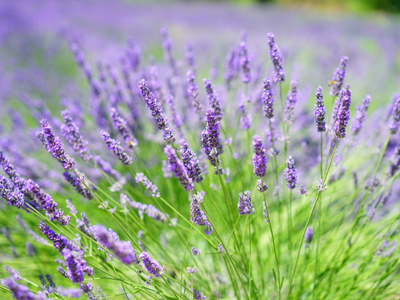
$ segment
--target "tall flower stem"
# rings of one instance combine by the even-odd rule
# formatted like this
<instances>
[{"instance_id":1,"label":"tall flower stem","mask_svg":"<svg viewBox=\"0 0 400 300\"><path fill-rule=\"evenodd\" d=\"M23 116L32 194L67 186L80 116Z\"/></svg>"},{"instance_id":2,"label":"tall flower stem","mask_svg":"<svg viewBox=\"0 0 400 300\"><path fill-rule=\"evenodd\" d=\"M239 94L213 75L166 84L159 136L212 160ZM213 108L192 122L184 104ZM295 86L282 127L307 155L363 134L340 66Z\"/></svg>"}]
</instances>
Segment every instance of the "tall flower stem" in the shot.
<instances>
[{"instance_id":1,"label":"tall flower stem","mask_svg":"<svg viewBox=\"0 0 400 300\"><path fill-rule=\"evenodd\" d=\"M275 243L274 232L273 234L272 222L269 214L268 205L267 207L265 192L263 193L265 209L267 214L268 222L270 230L272 243L273 245L275 260L276 261L277 273L278 276L275 278L277 286L278 291L279 299L281 299L281 288L282 288L280 280L279 257L278 259L277 248Z\"/></svg>"},{"instance_id":2,"label":"tall flower stem","mask_svg":"<svg viewBox=\"0 0 400 300\"><path fill-rule=\"evenodd\" d=\"M287 145L286 136L285 125L285 121L284 112L285 114L283 99L283 95L282 82L279 82L280 94L280 98L282 114L282 128L284 139L285 146L284 155L284 163L286 162L287 156Z\"/></svg>"},{"instance_id":3,"label":"tall flower stem","mask_svg":"<svg viewBox=\"0 0 400 300\"><path fill-rule=\"evenodd\" d=\"M251 273L251 216L249 216L249 225L248 230L249 228L249 295L251 299L251 284L252 280Z\"/></svg>"},{"instance_id":4,"label":"tall flower stem","mask_svg":"<svg viewBox=\"0 0 400 300\"><path fill-rule=\"evenodd\" d=\"M322 180L323 172L323 132L321 132L320 135L320 176Z\"/></svg>"},{"instance_id":5,"label":"tall flower stem","mask_svg":"<svg viewBox=\"0 0 400 300\"><path fill-rule=\"evenodd\" d=\"M318 191L318 194L312 208L302 234L298 249L298 251L293 271L292 276L290 280L288 297L289 299L291 295L292 285L296 270L301 250L303 241L304 241L304 237L307 227L308 227L314 212L316 206L322 194L322 191ZM335 144L334 150L333 150L327 170L326 170L322 185L323 186L326 182L332 162L338 144L338 140Z\"/></svg>"},{"instance_id":6,"label":"tall flower stem","mask_svg":"<svg viewBox=\"0 0 400 300\"><path fill-rule=\"evenodd\" d=\"M289 281L291 276L292 260L293 245L292 236L292 189L290 189L289 194L289 218L288 222L289 232L289 267L288 271L289 275L288 277Z\"/></svg>"}]
</instances>

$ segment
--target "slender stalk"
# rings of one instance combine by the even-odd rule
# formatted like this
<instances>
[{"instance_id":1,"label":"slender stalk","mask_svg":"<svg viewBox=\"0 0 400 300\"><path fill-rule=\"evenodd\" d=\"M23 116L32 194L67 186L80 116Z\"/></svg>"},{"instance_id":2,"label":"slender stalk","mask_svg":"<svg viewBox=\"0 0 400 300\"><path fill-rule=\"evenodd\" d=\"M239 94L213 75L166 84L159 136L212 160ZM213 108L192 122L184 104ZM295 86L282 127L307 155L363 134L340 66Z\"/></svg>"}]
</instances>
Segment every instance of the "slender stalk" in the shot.
<instances>
[{"instance_id":1,"label":"slender stalk","mask_svg":"<svg viewBox=\"0 0 400 300\"><path fill-rule=\"evenodd\" d=\"M266 200L265 192L263 193L265 209L267 214L268 222L270 230L272 243L273 245L275 259L277 270L278 277L274 279L276 279L277 287L278 291L279 299L281 299L281 291L280 276L279 263L279 259L277 253L277 248L275 244L275 240L273 231L272 224Z\"/></svg>"},{"instance_id":2,"label":"slender stalk","mask_svg":"<svg viewBox=\"0 0 400 300\"><path fill-rule=\"evenodd\" d=\"M294 267L292 276L290 280L288 298L290 298L291 294L293 280L296 270L302 246L303 240L304 242L304 237L307 227L308 227L314 212L316 205L318 202L321 196L322 193L323 192L319 191L314 203L303 231L299 245L297 256ZM334 149L332 153L328 167L325 173L325 174L322 185L324 185L326 182L332 162L338 143L336 141Z\"/></svg>"}]
</instances>

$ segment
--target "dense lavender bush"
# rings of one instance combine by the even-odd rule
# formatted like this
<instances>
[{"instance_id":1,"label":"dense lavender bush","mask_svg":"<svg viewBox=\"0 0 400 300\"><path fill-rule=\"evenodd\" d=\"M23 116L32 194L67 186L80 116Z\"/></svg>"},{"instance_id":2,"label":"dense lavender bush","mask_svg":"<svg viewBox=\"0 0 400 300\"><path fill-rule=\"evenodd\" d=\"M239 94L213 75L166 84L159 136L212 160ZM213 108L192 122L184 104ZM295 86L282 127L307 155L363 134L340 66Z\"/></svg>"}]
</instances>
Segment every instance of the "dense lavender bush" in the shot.
<instances>
[{"instance_id":1,"label":"dense lavender bush","mask_svg":"<svg viewBox=\"0 0 400 300\"><path fill-rule=\"evenodd\" d=\"M0 134L0 163L4 173L0 175L1 218L0 255L5 267L1 272L0 296L4 299L65 299L70 298L119 299L397 299L400 276L398 243L400 226L398 178L400 174L400 146L397 134L400 120L400 96L396 90L387 113L369 108L376 98L371 91L360 91L347 70L359 58L343 56L337 69L325 72L316 85L285 66L289 51L278 35L266 33L258 48L252 48L251 32L241 34L239 42L212 59L211 72L201 65L203 49L190 42L182 52L173 43L174 34L163 28L159 39L165 62L149 57L131 37L117 62L97 62L93 69L91 55L84 55L76 40L70 45L69 62L75 60L84 80L78 76L73 77L86 101L62 100L50 110L44 105L22 97L19 102L33 108L21 114L13 107ZM36 134L26 129L25 119L39 129ZM332 68L340 57L336 54L328 61ZM218 64L227 53L226 65ZM65 123L59 121L58 107ZM209 71L211 79L201 78Z\"/></svg>"}]
</instances>

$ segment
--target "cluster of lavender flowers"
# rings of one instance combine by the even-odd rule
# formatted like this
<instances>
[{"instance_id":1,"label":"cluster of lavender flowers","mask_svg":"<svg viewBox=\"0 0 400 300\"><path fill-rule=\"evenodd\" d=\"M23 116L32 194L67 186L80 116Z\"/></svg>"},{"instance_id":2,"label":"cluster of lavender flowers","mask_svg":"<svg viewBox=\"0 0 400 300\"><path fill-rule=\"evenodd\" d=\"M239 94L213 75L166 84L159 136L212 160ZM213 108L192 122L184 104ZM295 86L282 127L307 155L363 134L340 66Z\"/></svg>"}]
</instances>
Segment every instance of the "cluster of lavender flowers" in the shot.
<instances>
[{"instance_id":1,"label":"cluster of lavender flowers","mask_svg":"<svg viewBox=\"0 0 400 300\"><path fill-rule=\"evenodd\" d=\"M138 173L135 178L136 183L140 182L142 183L153 197L160 197L160 194L156 185L155 185L142 173Z\"/></svg>"},{"instance_id":2,"label":"cluster of lavender flowers","mask_svg":"<svg viewBox=\"0 0 400 300\"><path fill-rule=\"evenodd\" d=\"M331 88L330 95L333 96L337 96L339 95L343 85L344 79L346 72L347 63L349 58L347 56L343 56L341 59L339 66L335 71L331 82Z\"/></svg>"},{"instance_id":3,"label":"cluster of lavender flowers","mask_svg":"<svg viewBox=\"0 0 400 300\"><path fill-rule=\"evenodd\" d=\"M215 115L214 110L207 110L206 113L207 120L206 125L206 129L202 133L201 140L203 148L209 160L210 164L217 168L218 168L220 162L219 160L219 156L222 152L223 148L222 143L221 145L220 131L219 132L220 127L219 123Z\"/></svg>"},{"instance_id":4,"label":"cluster of lavender flowers","mask_svg":"<svg viewBox=\"0 0 400 300\"><path fill-rule=\"evenodd\" d=\"M129 128L128 130L127 122L121 117L116 108L112 107L110 112L110 116L113 121L114 126L119 132L123 138L126 145L131 149L137 146L138 143L135 137L131 134Z\"/></svg>"},{"instance_id":5,"label":"cluster of lavender flowers","mask_svg":"<svg viewBox=\"0 0 400 300\"><path fill-rule=\"evenodd\" d=\"M278 46L275 42L274 34L272 33L268 33L267 35L269 47L270 47L270 55L275 71L275 75L274 80L276 83L280 83L285 81L285 73L283 65L283 59L282 55Z\"/></svg>"},{"instance_id":6,"label":"cluster of lavender flowers","mask_svg":"<svg viewBox=\"0 0 400 300\"><path fill-rule=\"evenodd\" d=\"M132 163L132 159L125 151L120 145L120 142L116 140L110 138L110 134L102 130L101 133L101 137L102 139L106 144L109 150L113 152L115 156L117 156L120 161L126 166L130 165Z\"/></svg>"},{"instance_id":7,"label":"cluster of lavender flowers","mask_svg":"<svg viewBox=\"0 0 400 300\"><path fill-rule=\"evenodd\" d=\"M120 197L121 204L124 208L127 204L128 205L132 208L138 210L139 215L142 219L144 215L145 214L150 217L157 221L160 221L164 223L168 221L169 217L169 216L163 213L155 207L153 205L149 204L149 205L138 202L132 200L125 194L121 194Z\"/></svg>"},{"instance_id":8,"label":"cluster of lavender flowers","mask_svg":"<svg viewBox=\"0 0 400 300\"><path fill-rule=\"evenodd\" d=\"M195 194L193 194L192 197L190 207L190 217L191 215L190 221L200 226L206 226L205 233L210 235L213 230L213 229L204 212L204 211L201 210L200 206L203 201L205 193L202 191Z\"/></svg>"}]
</instances>

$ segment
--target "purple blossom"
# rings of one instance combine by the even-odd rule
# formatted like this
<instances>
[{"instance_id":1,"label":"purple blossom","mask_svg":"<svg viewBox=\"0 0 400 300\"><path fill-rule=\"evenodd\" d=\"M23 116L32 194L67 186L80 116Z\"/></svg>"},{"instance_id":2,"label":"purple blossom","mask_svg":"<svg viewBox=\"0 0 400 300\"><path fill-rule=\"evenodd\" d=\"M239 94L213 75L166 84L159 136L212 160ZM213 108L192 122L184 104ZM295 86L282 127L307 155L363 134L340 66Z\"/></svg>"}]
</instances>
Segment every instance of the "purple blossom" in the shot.
<instances>
[{"instance_id":1,"label":"purple blossom","mask_svg":"<svg viewBox=\"0 0 400 300\"><path fill-rule=\"evenodd\" d=\"M305 185L301 185L299 190L300 194L305 195L306 195L307 197L308 193L305 187L303 186Z\"/></svg>"},{"instance_id":2,"label":"purple blossom","mask_svg":"<svg viewBox=\"0 0 400 300\"><path fill-rule=\"evenodd\" d=\"M201 251L200 249L196 249L195 247L191 247L191 252L193 256L197 256L200 255Z\"/></svg>"},{"instance_id":3,"label":"purple blossom","mask_svg":"<svg viewBox=\"0 0 400 300\"><path fill-rule=\"evenodd\" d=\"M162 276L164 272L164 267L159 264L155 259L151 259L148 253L146 252L142 252L139 256L139 257L142 261L144 267L148 272L152 274L156 277Z\"/></svg>"},{"instance_id":4,"label":"purple blossom","mask_svg":"<svg viewBox=\"0 0 400 300\"><path fill-rule=\"evenodd\" d=\"M399 127L400 121L400 94L399 94L395 96L392 111L392 122L390 126L391 133L393 134L397 133Z\"/></svg>"},{"instance_id":5,"label":"purple blossom","mask_svg":"<svg viewBox=\"0 0 400 300\"><path fill-rule=\"evenodd\" d=\"M42 208L46 211L46 215L48 216L50 221L56 220L62 225L67 225L70 220L70 216L64 216L64 212L61 209L57 210L57 203L53 200L51 196L44 191L37 183L29 179L27 182L27 189L30 193L32 195L38 200Z\"/></svg>"},{"instance_id":6,"label":"purple blossom","mask_svg":"<svg viewBox=\"0 0 400 300\"><path fill-rule=\"evenodd\" d=\"M357 105L356 110L351 128L355 136L356 135L357 135L361 129L366 119L369 106L371 99L370 95L366 95L366 96L363 100L363 104L361 105Z\"/></svg>"},{"instance_id":7,"label":"purple blossom","mask_svg":"<svg viewBox=\"0 0 400 300\"><path fill-rule=\"evenodd\" d=\"M219 156L222 152L222 146L220 137L219 126L219 122L216 120L215 115L213 110L209 110L205 112L207 117L206 129L202 133L202 137L201 139L203 148L211 164L215 167L219 167Z\"/></svg>"},{"instance_id":8,"label":"purple blossom","mask_svg":"<svg viewBox=\"0 0 400 300\"><path fill-rule=\"evenodd\" d=\"M217 249L219 253L223 254L227 252L225 251L224 247L220 244L219 243Z\"/></svg>"},{"instance_id":9,"label":"purple blossom","mask_svg":"<svg viewBox=\"0 0 400 300\"><path fill-rule=\"evenodd\" d=\"M246 114L245 105L245 98L246 98L244 94L242 94L242 98L239 104L239 108L242 114L242 115L240 119L240 127L243 129L248 130L251 126L252 122L252 118L250 114Z\"/></svg>"},{"instance_id":10,"label":"purple blossom","mask_svg":"<svg viewBox=\"0 0 400 300\"><path fill-rule=\"evenodd\" d=\"M19 208L23 207L25 203L24 200L23 195L18 188L15 188L11 181L6 178L2 175L0 175L0 196L6 200L9 205Z\"/></svg>"},{"instance_id":11,"label":"purple blossom","mask_svg":"<svg viewBox=\"0 0 400 300\"><path fill-rule=\"evenodd\" d=\"M293 117L295 105L297 104L297 82L295 81L291 81L290 88L290 90L288 91L286 103L285 112L285 122L288 122L286 123L291 124L294 120L294 115Z\"/></svg>"},{"instance_id":12,"label":"purple blossom","mask_svg":"<svg viewBox=\"0 0 400 300\"><path fill-rule=\"evenodd\" d=\"M41 131L36 133L36 135L41 141L48 152L57 160L61 163L65 170L69 171L73 169L75 165L74 160L67 155L59 138L54 135L46 119L40 121L42 129Z\"/></svg>"},{"instance_id":13,"label":"purple blossom","mask_svg":"<svg viewBox=\"0 0 400 300\"><path fill-rule=\"evenodd\" d=\"M126 56L129 62L129 64L131 68L131 70L135 72L139 70L140 63L141 59L141 52L140 48L135 42L132 37L130 37L127 42L127 47L125 51Z\"/></svg>"},{"instance_id":14,"label":"purple blossom","mask_svg":"<svg viewBox=\"0 0 400 300\"><path fill-rule=\"evenodd\" d=\"M189 42L186 46L186 58L189 69L193 71L194 73L195 69L195 60L194 56L193 45L190 43Z\"/></svg>"},{"instance_id":15,"label":"purple blossom","mask_svg":"<svg viewBox=\"0 0 400 300\"><path fill-rule=\"evenodd\" d=\"M304 238L307 245L312 241L313 235L313 231L311 226L308 226L305 233Z\"/></svg>"},{"instance_id":16,"label":"purple blossom","mask_svg":"<svg viewBox=\"0 0 400 300\"><path fill-rule=\"evenodd\" d=\"M260 178L264 177L266 175L267 165L266 151L262 143L261 137L257 136L254 136L253 139L254 152L253 159L253 171L256 176Z\"/></svg>"},{"instance_id":17,"label":"purple blossom","mask_svg":"<svg viewBox=\"0 0 400 300\"><path fill-rule=\"evenodd\" d=\"M187 271L189 275L192 275L197 271L195 265L193 268L187 267Z\"/></svg>"},{"instance_id":18,"label":"purple blossom","mask_svg":"<svg viewBox=\"0 0 400 300\"><path fill-rule=\"evenodd\" d=\"M258 178L257 185L257 190L262 193L268 190L268 188L267 184L263 182L261 178L259 180Z\"/></svg>"},{"instance_id":19,"label":"purple blossom","mask_svg":"<svg viewBox=\"0 0 400 300\"><path fill-rule=\"evenodd\" d=\"M205 193L202 190L201 192L197 192L197 194L193 194L192 197L190 207L190 217L191 215L190 221L200 226L206 226L205 233L210 235L213 230L213 229L204 212L200 209L200 205L203 201Z\"/></svg>"},{"instance_id":20,"label":"purple blossom","mask_svg":"<svg viewBox=\"0 0 400 300\"><path fill-rule=\"evenodd\" d=\"M4 267L6 271L10 273L10 274L14 279L14 280L18 281L21 280L21 276L19 272L18 271L11 268L7 265L4 266Z\"/></svg>"},{"instance_id":21,"label":"purple blossom","mask_svg":"<svg viewBox=\"0 0 400 300\"><path fill-rule=\"evenodd\" d=\"M349 58L346 56L342 56L341 59L339 66L335 71L333 75L332 82L332 84L330 94L332 96L337 96L339 95L342 88L346 71L347 63L347 62Z\"/></svg>"},{"instance_id":22,"label":"purple blossom","mask_svg":"<svg viewBox=\"0 0 400 300\"><path fill-rule=\"evenodd\" d=\"M207 79L203 79L204 86L206 90L210 105L214 111L215 119L218 121L222 120L223 114L218 93L214 90L211 84L211 81Z\"/></svg>"},{"instance_id":23,"label":"purple blossom","mask_svg":"<svg viewBox=\"0 0 400 300\"><path fill-rule=\"evenodd\" d=\"M334 125L334 128L335 136L340 139L345 137L346 135L346 129L350 115L349 108L350 110L351 98L351 93L350 86L347 84L340 94L340 105L337 114L336 121Z\"/></svg>"},{"instance_id":24,"label":"purple blossom","mask_svg":"<svg viewBox=\"0 0 400 300\"><path fill-rule=\"evenodd\" d=\"M42 234L44 234L53 244L55 248L56 249L60 252L64 249L74 250L73 247L68 240L64 236L60 235L57 234L46 225L44 221L43 221L39 223L39 227L41 230Z\"/></svg>"},{"instance_id":25,"label":"purple blossom","mask_svg":"<svg viewBox=\"0 0 400 300\"><path fill-rule=\"evenodd\" d=\"M88 161L92 158L88 146L88 142L82 136L79 132L79 128L73 121L69 114L68 110L61 111L61 115L64 119L65 124L61 124L61 131L68 143L73 149L84 161Z\"/></svg>"},{"instance_id":26,"label":"purple blossom","mask_svg":"<svg viewBox=\"0 0 400 300\"><path fill-rule=\"evenodd\" d=\"M264 116L269 119L273 118L274 114L273 113L273 105L274 101L272 83L270 79L266 77L263 81L263 86L264 84L263 90L262 97Z\"/></svg>"},{"instance_id":27,"label":"purple blossom","mask_svg":"<svg viewBox=\"0 0 400 300\"><path fill-rule=\"evenodd\" d=\"M142 220L144 215L145 214L150 217L157 221L160 221L164 223L168 221L169 217L169 215L163 213L152 205L151 204L147 205L142 203L131 200L127 195L121 193L120 198L121 203L124 207L127 203L131 208L139 210L138 211L139 215Z\"/></svg>"},{"instance_id":28,"label":"purple blossom","mask_svg":"<svg viewBox=\"0 0 400 300\"><path fill-rule=\"evenodd\" d=\"M183 162L177 158L175 151L170 145L167 145L164 149L164 153L165 153L171 170L176 178L178 178L179 181L181 185L185 190L185 191L189 191L193 189L194 185L192 179L190 178L188 173Z\"/></svg>"},{"instance_id":29,"label":"purple blossom","mask_svg":"<svg viewBox=\"0 0 400 300\"><path fill-rule=\"evenodd\" d=\"M166 179L172 178L172 173L168 165L168 162L165 160L163 160L162 163L162 170L164 178L168 178Z\"/></svg>"},{"instance_id":30,"label":"purple blossom","mask_svg":"<svg viewBox=\"0 0 400 300\"><path fill-rule=\"evenodd\" d=\"M296 187L297 177L297 171L294 164L294 160L293 160L292 156L289 156L286 162L286 168L284 171L284 175L287 182L287 186L289 189L293 189Z\"/></svg>"},{"instance_id":31,"label":"purple blossom","mask_svg":"<svg viewBox=\"0 0 400 300\"><path fill-rule=\"evenodd\" d=\"M155 185L142 173L137 173L135 179L136 183L141 182L146 188L153 197L160 197L160 194L156 185Z\"/></svg>"},{"instance_id":32,"label":"purple blossom","mask_svg":"<svg viewBox=\"0 0 400 300\"><path fill-rule=\"evenodd\" d=\"M199 161L197 158L196 154L189 148L188 143L184 140L182 138L181 143L180 156L185 167L188 175L192 180L194 182L200 183L203 179L200 166L199 165Z\"/></svg>"},{"instance_id":33,"label":"purple blossom","mask_svg":"<svg viewBox=\"0 0 400 300\"><path fill-rule=\"evenodd\" d=\"M98 225L92 226L92 230L96 239L99 243L101 245L112 252L119 260L125 264L139 264L139 260L135 250L132 247L130 241L120 241L118 237L112 230L108 231L104 226Z\"/></svg>"},{"instance_id":34,"label":"purple blossom","mask_svg":"<svg viewBox=\"0 0 400 300\"><path fill-rule=\"evenodd\" d=\"M13 297L17 300L44 300L44 297L42 297L38 295L36 295L28 289L25 285L19 284L11 278L1 279L1 284L7 287L11 292Z\"/></svg>"},{"instance_id":35,"label":"purple blossom","mask_svg":"<svg viewBox=\"0 0 400 300\"><path fill-rule=\"evenodd\" d=\"M110 114L110 118L112 119L115 129L117 129L123 138L125 143L128 147L128 148L132 149L137 146L138 143L136 139L131 133L129 129L128 130L127 122L121 117L116 108L112 107L111 110Z\"/></svg>"},{"instance_id":36,"label":"purple blossom","mask_svg":"<svg viewBox=\"0 0 400 300\"><path fill-rule=\"evenodd\" d=\"M314 107L314 121L317 126L318 133L319 132L325 132L326 130L325 118L326 110L323 100L323 96L322 89L319 85L318 87L315 94L316 98L316 103Z\"/></svg>"},{"instance_id":37,"label":"purple blossom","mask_svg":"<svg viewBox=\"0 0 400 300\"><path fill-rule=\"evenodd\" d=\"M228 88L229 91L231 87L231 81L238 75L239 65L239 56L236 49L232 48L228 53L228 54L226 58L225 69L225 73L224 78Z\"/></svg>"},{"instance_id":38,"label":"purple blossom","mask_svg":"<svg viewBox=\"0 0 400 300\"><path fill-rule=\"evenodd\" d=\"M121 179L121 175L119 172L112 168L112 167L109 163L105 161L99 156L94 156L94 161L97 166L106 174L110 176L112 178L117 181L120 179Z\"/></svg>"},{"instance_id":39,"label":"purple blossom","mask_svg":"<svg viewBox=\"0 0 400 300\"><path fill-rule=\"evenodd\" d=\"M162 109L156 98L153 93L152 93L148 87L147 83L144 79L139 82L139 87L141 91L143 97L148 107L151 111L152 116L153 116L156 121L156 122L158 129L163 130L164 134L164 139L168 141L173 140L173 135L171 130L169 127L168 119L163 115Z\"/></svg>"},{"instance_id":40,"label":"purple blossom","mask_svg":"<svg viewBox=\"0 0 400 300\"><path fill-rule=\"evenodd\" d=\"M197 291L195 288L194 293L194 299L197 300L204 300L207 298L204 296L202 296L200 291ZM190 290L193 295L193 292L191 288Z\"/></svg>"},{"instance_id":41,"label":"purple blossom","mask_svg":"<svg viewBox=\"0 0 400 300\"><path fill-rule=\"evenodd\" d=\"M73 186L75 190L85 198L90 200L93 199L93 195L75 175L71 173L70 175L66 170L63 174L65 180Z\"/></svg>"},{"instance_id":42,"label":"purple blossom","mask_svg":"<svg viewBox=\"0 0 400 300\"><path fill-rule=\"evenodd\" d=\"M251 192L249 191L245 191L244 194L240 193L239 194L239 199L238 206L239 214L242 215L246 214L249 215L253 214L255 210L254 210L251 197Z\"/></svg>"},{"instance_id":43,"label":"purple blossom","mask_svg":"<svg viewBox=\"0 0 400 300\"><path fill-rule=\"evenodd\" d=\"M61 253L67 264L67 270L68 278L74 283L79 283L83 281L84 280L84 276L81 264L79 259L77 259L72 251L66 248L61 251Z\"/></svg>"},{"instance_id":44,"label":"purple blossom","mask_svg":"<svg viewBox=\"0 0 400 300\"><path fill-rule=\"evenodd\" d=\"M270 47L270 52L271 60L275 70L275 75L274 79L275 83L280 82L284 82L285 78L285 73L283 65L283 59L282 55L278 46L275 42L273 33L268 33L267 35L269 47Z\"/></svg>"},{"instance_id":45,"label":"purple blossom","mask_svg":"<svg viewBox=\"0 0 400 300\"><path fill-rule=\"evenodd\" d=\"M163 28L160 31L161 34L163 38L163 42L164 56L165 61L169 63L172 70L174 76L178 76L178 71L175 60L172 53L172 41L169 36L167 29Z\"/></svg>"},{"instance_id":46,"label":"purple blossom","mask_svg":"<svg viewBox=\"0 0 400 300\"><path fill-rule=\"evenodd\" d=\"M248 51L247 46L245 41L242 41L240 44L239 48L240 50L240 64L242 68L242 81L245 83L249 83L251 79L250 66L250 61L248 55Z\"/></svg>"},{"instance_id":47,"label":"purple blossom","mask_svg":"<svg viewBox=\"0 0 400 300\"><path fill-rule=\"evenodd\" d=\"M395 151L395 153L391 163L388 170L387 169L387 173L389 177L393 177L397 172L400 168L400 146L398 146Z\"/></svg>"},{"instance_id":48,"label":"purple blossom","mask_svg":"<svg viewBox=\"0 0 400 300\"><path fill-rule=\"evenodd\" d=\"M198 86L195 82L195 78L194 74L190 69L187 73L187 91L190 96L192 100L192 103L194 107L197 114L201 115L203 111L203 106L201 103L199 96L198 90L199 90Z\"/></svg>"},{"instance_id":49,"label":"purple blossom","mask_svg":"<svg viewBox=\"0 0 400 300\"><path fill-rule=\"evenodd\" d=\"M120 161L126 166L130 165L132 163L132 159L125 151L120 145L120 142L116 140L110 138L110 137L109 133L108 133L103 130L100 132L102 136L102 139L106 144L109 150L113 152L115 156L117 156Z\"/></svg>"}]
</instances>

